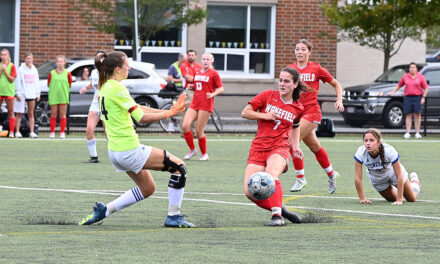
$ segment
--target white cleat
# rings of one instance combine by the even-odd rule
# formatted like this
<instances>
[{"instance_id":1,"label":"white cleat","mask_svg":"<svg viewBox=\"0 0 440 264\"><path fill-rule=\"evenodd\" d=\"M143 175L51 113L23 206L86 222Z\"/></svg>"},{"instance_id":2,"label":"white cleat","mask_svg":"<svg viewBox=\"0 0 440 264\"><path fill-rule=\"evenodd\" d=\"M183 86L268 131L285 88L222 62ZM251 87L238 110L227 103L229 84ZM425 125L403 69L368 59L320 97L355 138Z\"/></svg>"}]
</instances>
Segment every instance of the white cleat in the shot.
<instances>
[{"instance_id":1,"label":"white cleat","mask_svg":"<svg viewBox=\"0 0 440 264\"><path fill-rule=\"evenodd\" d=\"M29 134L30 139L31 138L38 138L38 135L36 133L32 132Z\"/></svg>"},{"instance_id":2,"label":"white cleat","mask_svg":"<svg viewBox=\"0 0 440 264\"><path fill-rule=\"evenodd\" d=\"M60 133L60 137L59 135L60 139L65 139L65 133Z\"/></svg>"},{"instance_id":3,"label":"white cleat","mask_svg":"<svg viewBox=\"0 0 440 264\"><path fill-rule=\"evenodd\" d=\"M408 133L405 133L403 137L406 139L409 139L411 137L410 133L406 132Z\"/></svg>"},{"instance_id":4,"label":"white cleat","mask_svg":"<svg viewBox=\"0 0 440 264\"><path fill-rule=\"evenodd\" d=\"M333 174L329 178L329 185L328 192L329 194L333 194L336 190L336 186L335 184L337 179L339 179L341 175L338 172L334 171L333 170Z\"/></svg>"},{"instance_id":5,"label":"white cleat","mask_svg":"<svg viewBox=\"0 0 440 264\"><path fill-rule=\"evenodd\" d=\"M415 135L416 140L417 139L421 139L422 137L418 131Z\"/></svg>"},{"instance_id":6,"label":"white cleat","mask_svg":"<svg viewBox=\"0 0 440 264\"><path fill-rule=\"evenodd\" d=\"M189 160L190 159L197 154L197 150L193 149L195 150L190 150L184 158L185 160Z\"/></svg>"},{"instance_id":7,"label":"white cleat","mask_svg":"<svg viewBox=\"0 0 440 264\"><path fill-rule=\"evenodd\" d=\"M49 138L52 139L56 138L55 137L55 133L50 133L50 134Z\"/></svg>"},{"instance_id":8,"label":"white cleat","mask_svg":"<svg viewBox=\"0 0 440 264\"><path fill-rule=\"evenodd\" d=\"M291 187L290 192L298 192L302 190L302 189L307 187L307 182L305 177L301 177L303 178L297 178L297 179L294 185Z\"/></svg>"},{"instance_id":9,"label":"white cleat","mask_svg":"<svg viewBox=\"0 0 440 264\"><path fill-rule=\"evenodd\" d=\"M22 134L20 132L16 132L15 134L15 138L22 138Z\"/></svg>"},{"instance_id":10,"label":"white cleat","mask_svg":"<svg viewBox=\"0 0 440 264\"><path fill-rule=\"evenodd\" d=\"M208 161L209 159L209 157L207 153L203 154L202 154L199 160L202 161Z\"/></svg>"}]
</instances>

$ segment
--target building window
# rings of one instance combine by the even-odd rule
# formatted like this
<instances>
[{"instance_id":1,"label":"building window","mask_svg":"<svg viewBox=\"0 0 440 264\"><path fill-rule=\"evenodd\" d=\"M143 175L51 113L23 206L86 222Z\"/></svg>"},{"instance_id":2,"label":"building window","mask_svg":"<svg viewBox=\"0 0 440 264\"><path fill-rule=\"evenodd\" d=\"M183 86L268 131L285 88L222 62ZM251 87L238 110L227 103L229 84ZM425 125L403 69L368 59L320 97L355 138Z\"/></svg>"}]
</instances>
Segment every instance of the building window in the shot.
<instances>
[{"instance_id":1,"label":"building window","mask_svg":"<svg viewBox=\"0 0 440 264\"><path fill-rule=\"evenodd\" d=\"M231 77L238 76L242 77L245 73L259 76L272 78L274 74L274 56L275 6L255 6L247 5L239 6L235 5L231 6L225 5L208 5L208 12L206 34L206 52L212 53L215 56L214 67L225 76Z\"/></svg>"},{"instance_id":2,"label":"building window","mask_svg":"<svg viewBox=\"0 0 440 264\"><path fill-rule=\"evenodd\" d=\"M16 3L16 1L0 1L0 22L2 30L0 30L0 50L4 48L8 49L11 55L12 62L18 62L18 52L14 52L18 49L18 36L17 32L19 32L19 23L15 20L19 19L19 7Z\"/></svg>"}]
</instances>

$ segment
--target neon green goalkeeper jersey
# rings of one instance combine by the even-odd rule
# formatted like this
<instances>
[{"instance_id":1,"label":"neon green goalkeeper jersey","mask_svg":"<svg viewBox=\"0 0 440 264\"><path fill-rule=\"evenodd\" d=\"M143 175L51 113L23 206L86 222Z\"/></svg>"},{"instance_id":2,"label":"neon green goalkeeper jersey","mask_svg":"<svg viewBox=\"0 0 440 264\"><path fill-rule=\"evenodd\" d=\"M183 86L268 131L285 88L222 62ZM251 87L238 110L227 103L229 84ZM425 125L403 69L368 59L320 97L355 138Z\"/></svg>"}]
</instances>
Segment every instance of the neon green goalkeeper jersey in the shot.
<instances>
[{"instance_id":1,"label":"neon green goalkeeper jersey","mask_svg":"<svg viewBox=\"0 0 440 264\"><path fill-rule=\"evenodd\" d=\"M114 80L110 79L102 86L99 92L100 94L100 109L108 140L108 149L112 151L125 151L140 147L138 136L135 131L131 117L133 117L136 121L140 121L143 115L143 112L138 104L133 99L130 95L126 87Z\"/></svg>"}]
</instances>

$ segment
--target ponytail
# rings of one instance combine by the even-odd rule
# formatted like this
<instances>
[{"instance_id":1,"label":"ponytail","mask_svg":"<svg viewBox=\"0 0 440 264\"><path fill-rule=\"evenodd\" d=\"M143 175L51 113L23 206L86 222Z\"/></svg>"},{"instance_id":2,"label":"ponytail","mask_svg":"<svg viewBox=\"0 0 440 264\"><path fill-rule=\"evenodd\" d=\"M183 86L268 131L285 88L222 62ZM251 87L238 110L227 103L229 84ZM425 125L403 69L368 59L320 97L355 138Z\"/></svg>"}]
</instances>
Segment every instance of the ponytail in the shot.
<instances>
[{"instance_id":1,"label":"ponytail","mask_svg":"<svg viewBox=\"0 0 440 264\"><path fill-rule=\"evenodd\" d=\"M94 62L95 62L95 66L99 73L99 76L98 89L101 89L102 85L112 76L116 67L121 67L125 64L124 63L126 56L126 54L122 52L118 51L114 51L107 54L103 51L96 54Z\"/></svg>"},{"instance_id":2,"label":"ponytail","mask_svg":"<svg viewBox=\"0 0 440 264\"><path fill-rule=\"evenodd\" d=\"M378 129L374 128L369 128L371 129L367 129L367 130L364 134L363 138L365 138L365 135L370 133L371 134L375 137L376 140L380 142L379 145L379 154L382 165L383 166L385 166L385 153L384 148L382 142L382 137L381 133Z\"/></svg>"}]
</instances>

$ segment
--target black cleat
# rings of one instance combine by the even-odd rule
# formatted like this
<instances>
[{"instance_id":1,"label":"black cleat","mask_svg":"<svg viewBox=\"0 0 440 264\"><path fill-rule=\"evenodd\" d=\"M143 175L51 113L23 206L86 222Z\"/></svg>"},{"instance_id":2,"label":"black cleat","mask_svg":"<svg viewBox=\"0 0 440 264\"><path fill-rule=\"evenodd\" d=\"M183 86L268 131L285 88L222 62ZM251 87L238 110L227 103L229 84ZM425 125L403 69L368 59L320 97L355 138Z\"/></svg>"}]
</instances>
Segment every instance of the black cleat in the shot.
<instances>
[{"instance_id":1,"label":"black cleat","mask_svg":"<svg viewBox=\"0 0 440 264\"><path fill-rule=\"evenodd\" d=\"M281 216L277 215L273 215L270 222L269 221L268 226L275 227L279 226L283 226L285 223L284 224L284 220Z\"/></svg>"},{"instance_id":2,"label":"black cleat","mask_svg":"<svg viewBox=\"0 0 440 264\"><path fill-rule=\"evenodd\" d=\"M89 163L99 163L100 162L97 156L96 157L92 157L86 162Z\"/></svg>"},{"instance_id":3,"label":"black cleat","mask_svg":"<svg viewBox=\"0 0 440 264\"><path fill-rule=\"evenodd\" d=\"M286 219L295 224L300 224L301 222L301 221L300 217L296 214L288 210L286 206L283 203L282 208L282 214L281 212L282 217L286 218Z\"/></svg>"}]
</instances>

